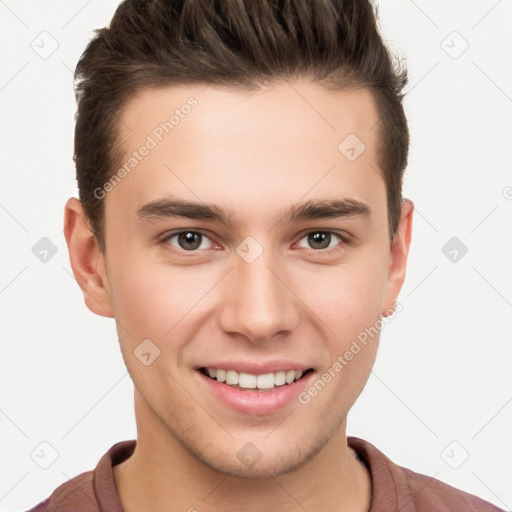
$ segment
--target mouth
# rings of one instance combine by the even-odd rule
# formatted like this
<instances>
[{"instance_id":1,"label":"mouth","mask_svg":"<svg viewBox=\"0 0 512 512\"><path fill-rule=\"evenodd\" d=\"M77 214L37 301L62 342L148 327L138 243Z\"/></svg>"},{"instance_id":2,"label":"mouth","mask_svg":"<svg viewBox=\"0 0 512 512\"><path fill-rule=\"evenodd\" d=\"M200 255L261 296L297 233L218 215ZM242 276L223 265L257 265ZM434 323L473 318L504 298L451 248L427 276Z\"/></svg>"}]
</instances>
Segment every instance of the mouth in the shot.
<instances>
[{"instance_id":1,"label":"mouth","mask_svg":"<svg viewBox=\"0 0 512 512\"><path fill-rule=\"evenodd\" d=\"M212 368L200 367L199 372L206 377L212 380L226 385L234 389L249 392L270 392L280 388L284 388L307 377L313 371L312 367L306 370L282 370L258 375L249 373L241 372L232 369Z\"/></svg>"}]
</instances>

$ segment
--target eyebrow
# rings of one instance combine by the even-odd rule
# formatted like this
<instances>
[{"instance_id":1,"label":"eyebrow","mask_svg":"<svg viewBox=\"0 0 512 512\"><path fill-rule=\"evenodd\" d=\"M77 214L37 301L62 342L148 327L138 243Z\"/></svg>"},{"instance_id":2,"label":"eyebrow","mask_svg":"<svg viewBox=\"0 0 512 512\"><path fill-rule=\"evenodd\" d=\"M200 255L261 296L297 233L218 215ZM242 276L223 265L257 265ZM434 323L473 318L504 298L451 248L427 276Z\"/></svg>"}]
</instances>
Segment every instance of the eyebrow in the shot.
<instances>
[{"instance_id":1,"label":"eyebrow","mask_svg":"<svg viewBox=\"0 0 512 512\"><path fill-rule=\"evenodd\" d=\"M174 199L170 196L152 201L138 208L137 216L140 220L145 221L172 218L184 218L209 221L216 221L228 225L232 224L233 214L231 210L224 209L217 205L180 199ZM281 219L284 223L296 223L306 220L352 217L359 216L368 218L371 214L371 209L366 203L350 198L341 198L339 199L314 199L293 205L283 215Z\"/></svg>"}]
</instances>

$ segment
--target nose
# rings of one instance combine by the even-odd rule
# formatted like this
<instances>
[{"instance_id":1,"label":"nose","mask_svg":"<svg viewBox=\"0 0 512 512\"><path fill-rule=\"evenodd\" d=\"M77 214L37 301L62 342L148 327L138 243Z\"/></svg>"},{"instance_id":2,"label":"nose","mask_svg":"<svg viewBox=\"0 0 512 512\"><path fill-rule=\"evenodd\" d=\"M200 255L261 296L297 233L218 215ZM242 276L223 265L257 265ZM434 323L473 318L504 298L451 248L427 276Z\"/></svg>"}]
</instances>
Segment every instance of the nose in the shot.
<instances>
[{"instance_id":1,"label":"nose","mask_svg":"<svg viewBox=\"0 0 512 512\"><path fill-rule=\"evenodd\" d=\"M293 332L297 325L300 317L300 301L290 288L283 262L271 256L270 251L264 251L255 261L249 262L234 253L234 267L223 284L219 315L220 326L227 334L243 336L253 343L273 342L280 336L286 336Z\"/></svg>"}]
</instances>

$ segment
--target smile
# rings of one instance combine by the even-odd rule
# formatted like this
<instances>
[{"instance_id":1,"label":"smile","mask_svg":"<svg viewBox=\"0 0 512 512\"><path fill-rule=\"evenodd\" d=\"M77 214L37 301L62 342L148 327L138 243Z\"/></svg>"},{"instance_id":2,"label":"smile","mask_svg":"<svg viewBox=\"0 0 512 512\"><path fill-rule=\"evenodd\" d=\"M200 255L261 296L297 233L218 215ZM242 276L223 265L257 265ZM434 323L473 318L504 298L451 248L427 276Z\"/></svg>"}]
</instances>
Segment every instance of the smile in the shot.
<instances>
[{"instance_id":1,"label":"smile","mask_svg":"<svg viewBox=\"0 0 512 512\"><path fill-rule=\"evenodd\" d=\"M258 375L254 374L236 371L231 369L201 368L200 372L204 375L220 383L223 383L236 389L245 390L270 391L275 388L281 386L285 386L297 381L312 370L309 369L305 371L299 370L280 371L262 374Z\"/></svg>"}]
</instances>

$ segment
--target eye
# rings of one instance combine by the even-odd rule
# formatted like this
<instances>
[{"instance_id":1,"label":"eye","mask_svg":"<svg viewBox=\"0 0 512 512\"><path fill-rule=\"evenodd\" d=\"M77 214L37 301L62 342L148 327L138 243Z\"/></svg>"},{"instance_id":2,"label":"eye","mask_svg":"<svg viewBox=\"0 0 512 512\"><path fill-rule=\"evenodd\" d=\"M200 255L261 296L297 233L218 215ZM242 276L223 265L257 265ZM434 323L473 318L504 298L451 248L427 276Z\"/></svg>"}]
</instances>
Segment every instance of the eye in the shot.
<instances>
[{"instance_id":1,"label":"eye","mask_svg":"<svg viewBox=\"0 0 512 512\"><path fill-rule=\"evenodd\" d=\"M166 243L179 250L190 252L208 248L208 244L204 243L205 239L210 240L207 236L201 232L188 230L178 232L169 234L163 237L160 241L162 243ZM172 243L173 239L176 239L176 243Z\"/></svg>"},{"instance_id":2,"label":"eye","mask_svg":"<svg viewBox=\"0 0 512 512\"><path fill-rule=\"evenodd\" d=\"M173 249L179 252L191 252L209 249L208 239L215 248L220 248L217 244L213 243L207 235L199 231L189 230L183 230L165 235L160 239L160 243L170 245ZM304 247L301 243L304 239L309 244L309 248L315 252L330 252L330 250L341 244L349 244L348 236L340 232L328 230L315 230L308 233L299 240L299 246Z\"/></svg>"},{"instance_id":3,"label":"eye","mask_svg":"<svg viewBox=\"0 0 512 512\"><path fill-rule=\"evenodd\" d=\"M322 231L318 230L316 231L312 231L306 234L301 240L306 240L310 247L316 251L314 252L321 252L330 249L334 247L340 243L346 242L346 238L340 233L333 231Z\"/></svg>"}]
</instances>

